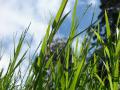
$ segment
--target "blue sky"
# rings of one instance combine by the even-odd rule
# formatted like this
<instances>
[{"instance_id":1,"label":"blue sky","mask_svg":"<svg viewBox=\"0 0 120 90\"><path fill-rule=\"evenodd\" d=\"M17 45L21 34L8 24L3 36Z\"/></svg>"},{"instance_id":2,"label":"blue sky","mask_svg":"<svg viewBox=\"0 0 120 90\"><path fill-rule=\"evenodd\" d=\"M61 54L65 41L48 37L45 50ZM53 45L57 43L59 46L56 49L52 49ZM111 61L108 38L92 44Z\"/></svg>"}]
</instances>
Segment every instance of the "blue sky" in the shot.
<instances>
[{"instance_id":1,"label":"blue sky","mask_svg":"<svg viewBox=\"0 0 120 90\"><path fill-rule=\"evenodd\" d=\"M17 34L16 42L19 41L17 40L20 34L29 24L31 22L30 30L29 31L27 37L29 42L30 41L31 41L33 35L33 41L32 45L34 49L42 39L45 34L46 28L51 17L55 17L56 14L62 0L0 0L0 40L1 40L3 44L3 48L2 50L4 53L4 55L1 61L0 62L0 68L5 67L8 65L8 60L10 56L10 53L12 53L12 49L11 48L13 45L13 36L15 36ZM90 24L91 19L94 8L95 7L96 7L96 11L95 9L96 15L94 19L94 20L98 18L97 17L100 11L99 8L99 4L100 6L99 0L77 0L79 1L77 11L78 20L81 17L88 4L92 3L92 5L89 9L85 16L82 20L80 25L78 29L78 33L79 32L85 28ZM68 35L69 34L71 15L69 15L65 22L60 29L60 30L57 35L57 37L63 37ZM69 0L69 1L66 8L64 12L64 14L71 10L74 4L74 1L76 0ZM28 47L26 46L26 44L24 48ZM82 37L81 35L81 37L80 40Z\"/></svg>"}]
</instances>

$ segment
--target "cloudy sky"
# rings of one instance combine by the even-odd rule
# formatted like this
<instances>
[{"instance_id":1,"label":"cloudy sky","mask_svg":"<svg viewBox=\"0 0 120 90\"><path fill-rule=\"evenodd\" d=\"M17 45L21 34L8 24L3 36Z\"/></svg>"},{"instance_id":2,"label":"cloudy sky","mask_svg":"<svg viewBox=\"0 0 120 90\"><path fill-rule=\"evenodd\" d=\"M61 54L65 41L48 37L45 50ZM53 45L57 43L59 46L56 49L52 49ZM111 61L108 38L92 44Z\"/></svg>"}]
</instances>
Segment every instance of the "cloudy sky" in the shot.
<instances>
[{"instance_id":1,"label":"cloudy sky","mask_svg":"<svg viewBox=\"0 0 120 90\"><path fill-rule=\"evenodd\" d=\"M18 35L18 37L21 32L25 30L25 29L29 24L31 21L31 25L28 34L28 40L33 40L33 43L32 42L33 47L36 47L45 34L46 28L51 17L55 17L56 14L62 0L0 0L0 42L4 43L0 46L4 46L3 47L2 51L5 51L4 55L1 61L0 62L0 68L4 67L8 64L8 60L10 56L11 48L13 44L13 36ZM90 24L90 22L94 8L95 6L96 8L96 15L94 20L96 19L99 12L99 4L100 4L98 0L77 0L79 1L78 5L77 14L79 18L81 17L85 10L88 4L92 3L92 5L88 11L88 12L82 20L78 30L78 32L82 30ZM60 29L60 30L57 35L59 37L63 37L69 34L69 29L71 17L69 16L65 22ZM65 10L64 14L71 10L74 4L74 1L76 0L69 0L69 1ZM17 43L17 39L19 38L15 38ZM32 38L33 35L33 39Z\"/></svg>"}]
</instances>

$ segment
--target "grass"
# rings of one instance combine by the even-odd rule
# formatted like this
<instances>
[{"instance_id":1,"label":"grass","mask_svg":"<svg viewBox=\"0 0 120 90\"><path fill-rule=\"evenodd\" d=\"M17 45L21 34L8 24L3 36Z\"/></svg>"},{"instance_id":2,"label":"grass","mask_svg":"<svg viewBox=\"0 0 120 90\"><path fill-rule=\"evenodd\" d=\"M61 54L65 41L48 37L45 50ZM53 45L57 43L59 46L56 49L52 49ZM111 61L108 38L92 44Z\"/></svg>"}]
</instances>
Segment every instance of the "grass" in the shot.
<instances>
[{"instance_id":1,"label":"grass","mask_svg":"<svg viewBox=\"0 0 120 90\"><path fill-rule=\"evenodd\" d=\"M68 1L69 0L63 0L59 10L53 22L50 21L49 25L48 26L46 34L41 44L40 54L38 56L35 54L33 55L36 55L34 60L30 60L34 62L29 64L29 66L27 69L27 74L21 78L19 78L19 75L15 75L15 73L19 73L21 72L17 70L24 60L28 52L26 49L25 53L21 52L22 46L29 27L22 34L19 40L17 47L15 45L13 53L14 55L10 60L10 61L7 72L3 76L3 70L0 71L0 90L102 90L100 89L107 90L119 90L120 88L119 70L120 52L120 34L116 34L116 38L114 42L113 42L111 38L112 34L111 35L110 28L107 14L106 10L105 13L106 28L107 36L107 40L108 42L106 43L99 34L99 22L98 25L98 29L94 28L90 25L86 30L91 29L93 34L97 35L97 46L96 46L93 54L93 58L88 58L90 52L92 36L92 34L89 38L86 32L86 34L83 41L82 42L81 48L78 48L78 39L76 45L75 50L71 50L71 45L73 41L74 37L75 38L82 33L80 33L76 34L76 31L79 24L78 23L76 13L77 6L78 0L76 0L74 6L72 14L71 24L71 28L69 36L66 43L62 48L61 50L59 46L55 48L54 52L51 52L50 49L51 44L56 33L70 12L68 12L64 17L63 14L64 10ZM100 72L104 74L105 73L107 74L104 76L99 75L99 64L100 60L103 63L102 68ZM20 59L17 57L22 53L23 53ZM17 83L17 80L21 80L21 84ZM120 18L119 16L118 20L117 25L118 26ZM39 50L40 44L35 52ZM50 33L50 28L52 25L52 30ZM77 50L79 49L81 50L78 54ZM99 54L97 50L100 48ZM106 84L106 80L108 81ZM48 57L48 59L45 58ZM104 59L101 58L104 57ZM103 71L106 70L106 72Z\"/></svg>"}]
</instances>

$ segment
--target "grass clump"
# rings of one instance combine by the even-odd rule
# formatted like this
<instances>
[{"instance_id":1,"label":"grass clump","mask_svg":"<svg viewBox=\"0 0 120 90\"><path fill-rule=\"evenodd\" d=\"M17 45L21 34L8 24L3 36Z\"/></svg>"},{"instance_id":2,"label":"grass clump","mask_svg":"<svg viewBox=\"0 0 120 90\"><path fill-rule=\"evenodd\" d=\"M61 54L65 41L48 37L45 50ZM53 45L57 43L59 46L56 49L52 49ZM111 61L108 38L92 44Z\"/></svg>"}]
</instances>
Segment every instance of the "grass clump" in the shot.
<instances>
[{"instance_id":1,"label":"grass clump","mask_svg":"<svg viewBox=\"0 0 120 90\"><path fill-rule=\"evenodd\" d=\"M105 12L106 27L107 37L107 43L102 39L98 32L99 28L94 28L90 25L86 30L91 29L92 34L89 38L86 32L86 34L82 42L81 47L82 48L78 48L78 40L76 44L75 50L71 50L71 45L73 42L74 38L75 38L82 33L76 34L77 26L78 28L78 23L76 13L77 6L78 0L76 0L74 6L72 14L71 26L71 30L68 38L65 42L60 40L61 42L59 43L57 42L52 45L53 39L56 33L66 18L68 16L69 12L64 16L62 18L63 12L68 1L69 0L63 0L63 1L53 23L50 22L48 26L46 34L41 44L41 47L39 55L36 55L34 60L31 61L33 61L29 66L27 70L28 74L26 74L26 79L23 75L22 81L19 85L16 80L17 80L18 76L15 75L15 72L18 73L16 70L20 66L24 59L27 53L27 51L24 52L20 59L18 59L19 54L20 56L22 45L29 27L25 30L25 31L21 36L18 44L16 48L14 48L14 54L13 58L11 58L8 68L8 69L4 76L1 69L0 74L0 90L102 90L100 89L107 90L116 90L120 89L119 84L120 80L119 79L119 75L120 47L120 35L118 32L116 35L115 43L112 42L110 28L107 15L107 12ZM97 46L93 47L94 49L93 55L90 56L91 45L91 41L93 36L94 33L96 35L97 39ZM50 33L50 28L52 25L52 30ZM77 50L80 49L79 53L78 54ZM103 63L101 67L100 62ZM119 22L119 17L118 19L118 24ZM99 69L100 66L101 69ZM106 75L103 74L106 73ZM98 73L100 72L101 74ZM99 23L98 26L99 27Z\"/></svg>"}]
</instances>

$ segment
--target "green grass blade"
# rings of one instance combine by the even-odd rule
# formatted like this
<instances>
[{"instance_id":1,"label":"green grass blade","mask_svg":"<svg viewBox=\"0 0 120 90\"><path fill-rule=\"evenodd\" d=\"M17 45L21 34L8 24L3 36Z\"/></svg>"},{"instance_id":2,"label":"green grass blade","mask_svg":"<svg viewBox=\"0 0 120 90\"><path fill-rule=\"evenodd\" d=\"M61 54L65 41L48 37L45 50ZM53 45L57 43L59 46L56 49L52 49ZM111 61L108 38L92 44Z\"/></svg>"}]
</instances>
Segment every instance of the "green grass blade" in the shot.
<instances>
[{"instance_id":1,"label":"green grass blade","mask_svg":"<svg viewBox=\"0 0 120 90\"><path fill-rule=\"evenodd\" d=\"M119 57L120 53L120 40L119 40L116 47L116 57Z\"/></svg>"},{"instance_id":2,"label":"green grass blade","mask_svg":"<svg viewBox=\"0 0 120 90\"><path fill-rule=\"evenodd\" d=\"M105 16L106 26L107 34L107 38L109 38L111 34L110 29L110 27L108 17L106 10L105 11Z\"/></svg>"},{"instance_id":3,"label":"green grass blade","mask_svg":"<svg viewBox=\"0 0 120 90\"><path fill-rule=\"evenodd\" d=\"M50 25L52 24L49 23L46 33L46 34L42 43L41 49L39 57L40 59L39 58L38 62L42 61L42 59L44 58L44 54L47 52L45 52L47 48L47 44L49 44L47 42L49 37L50 31ZM39 68L40 66L40 64L38 63ZM43 63L42 62L42 64L43 64Z\"/></svg>"},{"instance_id":4,"label":"green grass blade","mask_svg":"<svg viewBox=\"0 0 120 90\"><path fill-rule=\"evenodd\" d=\"M118 89L119 87L119 59L115 60L114 64L115 63L114 67L114 71L112 72L114 72L113 81L113 86L114 90L120 90Z\"/></svg>"},{"instance_id":5,"label":"green grass blade","mask_svg":"<svg viewBox=\"0 0 120 90\"><path fill-rule=\"evenodd\" d=\"M68 89L68 80L69 82L68 77L68 73L69 65L70 53L70 47L68 47L67 50L66 55L67 53L66 58L66 70L68 71L65 72L66 80L66 89Z\"/></svg>"},{"instance_id":6,"label":"green grass blade","mask_svg":"<svg viewBox=\"0 0 120 90\"><path fill-rule=\"evenodd\" d=\"M94 56L94 73L95 73L99 72L97 70L97 57L95 53Z\"/></svg>"},{"instance_id":7,"label":"green grass blade","mask_svg":"<svg viewBox=\"0 0 120 90\"><path fill-rule=\"evenodd\" d=\"M92 30L97 37L98 41L102 44L104 44L104 42L100 35L99 36L99 32L98 34L94 29Z\"/></svg>"},{"instance_id":8,"label":"green grass blade","mask_svg":"<svg viewBox=\"0 0 120 90\"><path fill-rule=\"evenodd\" d=\"M104 87L105 86L104 83L100 77L95 73L95 77L99 80L100 84Z\"/></svg>"},{"instance_id":9,"label":"green grass blade","mask_svg":"<svg viewBox=\"0 0 120 90\"><path fill-rule=\"evenodd\" d=\"M109 65L107 59L105 64L104 62L103 62L107 71L108 77L108 78L110 85L111 90L114 90L113 87L112 77L110 73Z\"/></svg>"},{"instance_id":10,"label":"green grass blade","mask_svg":"<svg viewBox=\"0 0 120 90\"><path fill-rule=\"evenodd\" d=\"M54 21L52 26L54 29L61 18L64 10L68 1L69 0L62 0L61 6L60 7L58 11Z\"/></svg>"},{"instance_id":11,"label":"green grass blade","mask_svg":"<svg viewBox=\"0 0 120 90\"><path fill-rule=\"evenodd\" d=\"M71 30L70 35L69 36L71 40L74 36L76 31L77 26L78 26L76 22L76 12L77 8L78 0L75 0L74 9L73 10L72 17Z\"/></svg>"},{"instance_id":12,"label":"green grass blade","mask_svg":"<svg viewBox=\"0 0 120 90\"><path fill-rule=\"evenodd\" d=\"M114 69L113 74L114 72L113 79L113 84L114 90L118 90L119 86L119 69L120 71L119 67L119 63L120 51L120 42L119 40L116 46L116 50L115 57L116 60L114 60Z\"/></svg>"},{"instance_id":13,"label":"green grass blade","mask_svg":"<svg viewBox=\"0 0 120 90\"><path fill-rule=\"evenodd\" d=\"M118 21L117 19L117 25L116 23L117 27L118 27L120 23L120 13L119 11Z\"/></svg>"}]
</instances>

